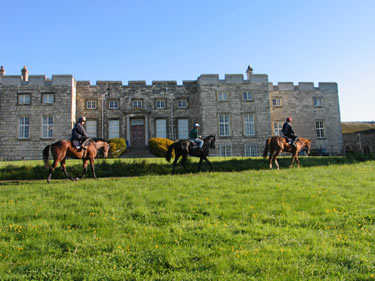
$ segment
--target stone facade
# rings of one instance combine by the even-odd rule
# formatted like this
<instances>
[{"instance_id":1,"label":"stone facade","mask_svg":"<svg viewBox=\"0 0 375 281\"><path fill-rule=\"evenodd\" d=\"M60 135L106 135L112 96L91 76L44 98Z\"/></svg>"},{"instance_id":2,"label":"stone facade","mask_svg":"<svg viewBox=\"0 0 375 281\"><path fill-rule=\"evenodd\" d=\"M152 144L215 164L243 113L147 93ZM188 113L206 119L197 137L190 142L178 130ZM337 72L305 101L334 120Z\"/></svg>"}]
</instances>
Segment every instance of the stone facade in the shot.
<instances>
[{"instance_id":1,"label":"stone facade","mask_svg":"<svg viewBox=\"0 0 375 281\"><path fill-rule=\"evenodd\" d=\"M342 137L340 113L338 93L338 88L336 83L320 83L315 88L313 83L299 83L297 86L292 83L279 83L275 87L271 82L269 85L269 91L271 110L271 115L272 125L274 134L277 124L282 125L288 115L293 116L293 128L297 135L305 137L312 140L312 145L313 149L323 149L329 152L330 155L337 155L342 153Z\"/></svg>"},{"instance_id":2,"label":"stone facade","mask_svg":"<svg viewBox=\"0 0 375 281\"><path fill-rule=\"evenodd\" d=\"M86 128L91 136L107 139L111 137L123 137L132 148L146 149L150 137L166 137L171 139L186 138L194 122L200 122L202 137L214 133L217 137L217 149L209 155L218 156L255 156L261 154L267 137L279 133L277 126L285 121L287 116L293 116L293 125L297 134L312 139L314 147L327 149L333 154L341 154L342 142L337 83L319 83L319 87L314 87L314 83L300 83L297 87L290 83L279 83L276 87L268 82L268 76L263 74L254 74L249 66L246 80L242 74L227 74L223 80L217 75L202 75L193 81L183 81L182 86L173 81L153 81L151 85L146 85L146 81L129 81L126 86L120 81L97 81L95 86L86 81L76 81L72 75L54 75L51 80L43 76L29 75L25 66L21 76L0 75L0 159L6 160L27 159L41 159L44 146L60 139L68 139L77 116L87 116ZM317 121L321 122L317 130Z\"/></svg>"},{"instance_id":3,"label":"stone facade","mask_svg":"<svg viewBox=\"0 0 375 281\"><path fill-rule=\"evenodd\" d=\"M350 153L371 154L375 153L375 122L342 122L343 141L344 153Z\"/></svg>"}]
</instances>

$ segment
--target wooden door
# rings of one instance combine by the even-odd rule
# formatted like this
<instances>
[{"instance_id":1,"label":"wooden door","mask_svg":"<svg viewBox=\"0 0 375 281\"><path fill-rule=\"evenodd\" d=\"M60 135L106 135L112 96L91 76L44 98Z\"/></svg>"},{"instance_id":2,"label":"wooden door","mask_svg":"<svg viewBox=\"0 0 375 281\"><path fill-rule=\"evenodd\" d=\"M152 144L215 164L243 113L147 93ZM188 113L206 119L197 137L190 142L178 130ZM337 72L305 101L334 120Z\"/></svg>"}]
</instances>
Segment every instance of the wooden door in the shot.
<instances>
[{"instance_id":1,"label":"wooden door","mask_svg":"<svg viewBox=\"0 0 375 281\"><path fill-rule=\"evenodd\" d=\"M144 147L145 145L145 137L144 120L142 119L132 119L131 122L131 146L136 148L139 147Z\"/></svg>"}]
</instances>

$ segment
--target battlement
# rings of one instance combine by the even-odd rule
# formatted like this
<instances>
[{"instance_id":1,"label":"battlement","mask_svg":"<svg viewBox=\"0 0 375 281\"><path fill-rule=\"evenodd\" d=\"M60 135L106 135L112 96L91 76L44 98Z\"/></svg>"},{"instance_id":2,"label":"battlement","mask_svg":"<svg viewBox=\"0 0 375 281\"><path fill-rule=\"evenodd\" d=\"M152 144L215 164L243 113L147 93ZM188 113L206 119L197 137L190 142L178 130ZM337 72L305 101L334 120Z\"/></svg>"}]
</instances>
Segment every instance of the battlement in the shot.
<instances>
[{"instance_id":1,"label":"battlement","mask_svg":"<svg viewBox=\"0 0 375 281\"><path fill-rule=\"evenodd\" d=\"M297 86L296 84L295 86L293 82L280 82L276 85L275 84L274 86L272 82L268 83L268 85L270 92L275 91L301 91L306 92L310 91L314 92L319 91L323 93L336 93L338 92L338 88L337 83L333 82L320 82L318 83L318 87L315 87L313 82L299 82Z\"/></svg>"},{"instance_id":2,"label":"battlement","mask_svg":"<svg viewBox=\"0 0 375 281\"><path fill-rule=\"evenodd\" d=\"M198 77L198 83L202 85L219 84L250 84L248 83L257 84L261 84L268 83L268 75L262 74L252 74L249 79L250 80L245 80L243 75L241 74L225 74L225 78L221 80L218 74L202 74L202 75Z\"/></svg>"},{"instance_id":3,"label":"battlement","mask_svg":"<svg viewBox=\"0 0 375 281\"><path fill-rule=\"evenodd\" d=\"M2 77L2 85L6 87L7 86L22 86L20 85L27 86L42 86L59 85L72 86L74 82L74 79L72 75L54 75L53 74L52 79L50 79L43 75L30 75L28 81L23 81L21 75L7 75Z\"/></svg>"}]
</instances>

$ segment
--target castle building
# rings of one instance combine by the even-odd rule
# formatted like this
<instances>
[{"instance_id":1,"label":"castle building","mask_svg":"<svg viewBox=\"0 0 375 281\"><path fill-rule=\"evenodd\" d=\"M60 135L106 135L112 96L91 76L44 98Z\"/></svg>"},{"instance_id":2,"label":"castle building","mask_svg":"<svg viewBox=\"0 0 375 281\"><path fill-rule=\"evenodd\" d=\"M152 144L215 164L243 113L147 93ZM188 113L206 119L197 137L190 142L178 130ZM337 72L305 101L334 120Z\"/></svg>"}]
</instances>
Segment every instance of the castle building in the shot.
<instances>
[{"instance_id":1,"label":"castle building","mask_svg":"<svg viewBox=\"0 0 375 281\"><path fill-rule=\"evenodd\" d=\"M72 75L53 75L50 79L43 75L30 75L25 65L21 71L21 75L6 75L3 66L0 70L0 160L42 159L42 151L45 146L61 139L69 139L73 125L79 116L86 116L86 130L90 136L107 139L120 137L126 139L132 149L147 149L149 138L160 137L172 139L186 139L194 122L198 121L201 125L200 135L216 134L218 148L209 154L215 156L261 156L267 138L273 135L280 135L282 125L288 115L293 117L293 128L297 135L310 138L314 149L326 149L332 155L342 154L342 137L337 83L319 83L317 88L313 83L279 83L275 85L268 82L268 76L264 74L254 74L250 65L246 72L246 80L242 74L226 74L223 80L217 75L202 74L194 81L183 81L182 85L177 85L176 81L154 81L148 86L145 81L129 81L126 86L120 81L98 81L92 86L89 81L76 81Z\"/></svg>"}]
</instances>

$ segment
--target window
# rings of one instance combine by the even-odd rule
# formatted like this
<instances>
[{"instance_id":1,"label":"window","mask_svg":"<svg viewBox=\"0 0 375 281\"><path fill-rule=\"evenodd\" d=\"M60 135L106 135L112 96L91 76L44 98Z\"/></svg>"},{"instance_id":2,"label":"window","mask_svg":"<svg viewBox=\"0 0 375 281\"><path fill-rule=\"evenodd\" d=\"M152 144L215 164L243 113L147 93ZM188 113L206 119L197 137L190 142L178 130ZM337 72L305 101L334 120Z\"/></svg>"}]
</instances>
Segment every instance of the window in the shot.
<instances>
[{"instance_id":1,"label":"window","mask_svg":"<svg viewBox=\"0 0 375 281\"><path fill-rule=\"evenodd\" d=\"M218 100L221 101L227 101L228 99L228 93L226 92L219 92L218 95Z\"/></svg>"},{"instance_id":2,"label":"window","mask_svg":"<svg viewBox=\"0 0 375 281\"><path fill-rule=\"evenodd\" d=\"M96 109L97 107L97 105L96 100L88 100L86 103L86 108L89 109Z\"/></svg>"},{"instance_id":3,"label":"window","mask_svg":"<svg viewBox=\"0 0 375 281\"><path fill-rule=\"evenodd\" d=\"M255 144L245 144L244 153L245 156L250 157L258 156L257 145Z\"/></svg>"},{"instance_id":4,"label":"window","mask_svg":"<svg viewBox=\"0 0 375 281\"><path fill-rule=\"evenodd\" d=\"M18 104L23 105L29 105L31 102L31 95L29 94L19 94L18 97Z\"/></svg>"},{"instance_id":5,"label":"window","mask_svg":"<svg viewBox=\"0 0 375 281\"><path fill-rule=\"evenodd\" d=\"M42 138L52 138L53 136L53 116L43 116L42 119Z\"/></svg>"},{"instance_id":6,"label":"window","mask_svg":"<svg viewBox=\"0 0 375 281\"><path fill-rule=\"evenodd\" d=\"M29 117L24 117L24 116L19 118L18 138L21 139L28 139L29 137L29 130L30 124Z\"/></svg>"},{"instance_id":7,"label":"window","mask_svg":"<svg viewBox=\"0 0 375 281\"><path fill-rule=\"evenodd\" d=\"M313 103L314 107L321 107L322 105L322 98L320 97L314 97L313 99Z\"/></svg>"},{"instance_id":8,"label":"window","mask_svg":"<svg viewBox=\"0 0 375 281\"><path fill-rule=\"evenodd\" d=\"M273 124L274 136L282 136L282 129L283 123L280 121L274 121Z\"/></svg>"},{"instance_id":9,"label":"window","mask_svg":"<svg viewBox=\"0 0 375 281\"><path fill-rule=\"evenodd\" d=\"M251 92L243 92L243 101L251 101L253 100L253 96Z\"/></svg>"},{"instance_id":10,"label":"window","mask_svg":"<svg viewBox=\"0 0 375 281\"><path fill-rule=\"evenodd\" d=\"M167 138L167 132L166 119L157 119L156 122L156 137L159 138Z\"/></svg>"},{"instance_id":11,"label":"window","mask_svg":"<svg viewBox=\"0 0 375 281\"><path fill-rule=\"evenodd\" d=\"M89 137L94 138L98 137L97 136L97 121L95 120L88 120L86 123L86 131Z\"/></svg>"},{"instance_id":12,"label":"window","mask_svg":"<svg viewBox=\"0 0 375 281\"><path fill-rule=\"evenodd\" d=\"M54 94L48 93L44 93L46 94L42 94L42 103L45 104L53 104L54 102Z\"/></svg>"},{"instance_id":13,"label":"window","mask_svg":"<svg viewBox=\"0 0 375 281\"><path fill-rule=\"evenodd\" d=\"M109 100L109 109L119 109L119 101L117 100Z\"/></svg>"},{"instance_id":14,"label":"window","mask_svg":"<svg viewBox=\"0 0 375 281\"><path fill-rule=\"evenodd\" d=\"M120 136L120 121L118 120L109 120L108 127L108 139L117 138L121 137Z\"/></svg>"},{"instance_id":15,"label":"window","mask_svg":"<svg viewBox=\"0 0 375 281\"><path fill-rule=\"evenodd\" d=\"M229 145L223 144L225 145L220 145L220 156L223 157L227 157L232 155L232 149L231 145Z\"/></svg>"},{"instance_id":16,"label":"window","mask_svg":"<svg viewBox=\"0 0 375 281\"><path fill-rule=\"evenodd\" d=\"M229 136L230 134L230 128L229 119L229 115L225 114L220 114L219 117L219 135L222 136Z\"/></svg>"},{"instance_id":17,"label":"window","mask_svg":"<svg viewBox=\"0 0 375 281\"><path fill-rule=\"evenodd\" d=\"M187 100L185 99L180 99L182 100L178 100L178 108L187 108Z\"/></svg>"},{"instance_id":18,"label":"window","mask_svg":"<svg viewBox=\"0 0 375 281\"><path fill-rule=\"evenodd\" d=\"M178 138L181 139L188 139L189 130L188 125L188 119L178 119Z\"/></svg>"},{"instance_id":19,"label":"window","mask_svg":"<svg viewBox=\"0 0 375 281\"><path fill-rule=\"evenodd\" d=\"M273 107L280 107L282 106L281 99L282 98L274 98L273 97L272 102Z\"/></svg>"},{"instance_id":20,"label":"window","mask_svg":"<svg viewBox=\"0 0 375 281\"><path fill-rule=\"evenodd\" d=\"M165 107L165 100L156 100L155 105L156 109L164 109Z\"/></svg>"},{"instance_id":21,"label":"window","mask_svg":"<svg viewBox=\"0 0 375 281\"><path fill-rule=\"evenodd\" d=\"M244 132L245 136L254 136L255 134L254 117L252 114L248 114L244 115Z\"/></svg>"},{"instance_id":22,"label":"window","mask_svg":"<svg viewBox=\"0 0 375 281\"><path fill-rule=\"evenodd\" d=\"M142 108L143 106L143 100L139 99L134 99L132 102L132 107L135 108Z\"/></svg>"},{"instance_id":23,"label":"window","mask_svg":"<svg viewBox=\"0 0 375 281\"><path fill-rule=\"evenodd\" d=\"M323 138L325 137L324 130L324 122L322 121L316 121L316 134L318 138Z\"/></svg>"}]
</instances>

